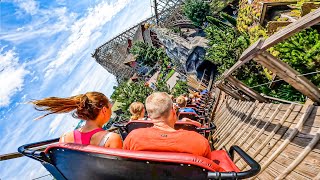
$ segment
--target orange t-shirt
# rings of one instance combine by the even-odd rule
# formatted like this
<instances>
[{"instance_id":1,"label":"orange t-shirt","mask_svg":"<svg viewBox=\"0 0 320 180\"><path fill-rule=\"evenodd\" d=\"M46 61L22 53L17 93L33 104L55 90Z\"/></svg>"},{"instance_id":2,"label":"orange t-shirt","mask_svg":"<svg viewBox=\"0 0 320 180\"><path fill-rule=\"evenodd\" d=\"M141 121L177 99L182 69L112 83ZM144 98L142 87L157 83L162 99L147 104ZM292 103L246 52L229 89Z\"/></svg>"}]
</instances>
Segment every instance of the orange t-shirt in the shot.
<instances>
[{"instance_id":1,"label":"orange t-shirt","mask_svg":"<svg viewBox=\"0 0 320 180\"><path fill-rule=\"evenodd\" d=\"M211 160L211 150L209 145L208 140L198 133L193 131L179 130L172 132L165 131L152 127L150 128L140 128L133 131L129 133L124 142L123 148L129 150L146 151L169 152L173 152L188 153L205 157Z\"/></svg>"}]
</instances>

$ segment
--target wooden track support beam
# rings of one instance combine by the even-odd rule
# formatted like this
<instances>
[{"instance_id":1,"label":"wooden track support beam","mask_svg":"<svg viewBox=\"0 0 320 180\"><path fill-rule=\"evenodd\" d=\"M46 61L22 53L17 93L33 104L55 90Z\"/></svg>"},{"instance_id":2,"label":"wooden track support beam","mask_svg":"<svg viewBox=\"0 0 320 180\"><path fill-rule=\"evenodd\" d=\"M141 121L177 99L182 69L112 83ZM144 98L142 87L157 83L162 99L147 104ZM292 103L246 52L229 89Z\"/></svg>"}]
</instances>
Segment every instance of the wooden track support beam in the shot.
<instances>
[{"instance_id":1,"label":"wooden track support beam","mask_svg":"<svg viewBox=\"0 0 320 180\"><path fill-rule=\"evenodd\" d=\"M211 116L211 121L213 121L216 113L217 107L219 103L220 97L221 92L220 89L216 88L215 90L214 105L212 109Z\"/></svg>"},{"instance_id":2,"label":"wooden track support beam","mask_svg":"<svg viewBox=\"0 0 320 180\"><path fill-rule=\"evenodd\" d=\"M243 83L234 77L233 76L229 76L225 79L228 81L238 88L247 95L254 99L254 100L258 100L260 102L267 102L268 100L258 93L252 89L248 87Z\"/></svg>"},{"instance_id":3,"label":"wooden track support beam","mask_svg":"<svg viewBox=\"0 0 320 180\"><path fill-rule=\"evenodd\" d=\"M262 103L259 108L252 117L248 118L250 119L248 123L246 123L246 125L240 130L239 130L237 135L236 138L232 139L231 144L238 144L238 142L240 139L244 134L245 132L246 134L247 130L252 123L253 125L254 120L257 118L264 107L265 105L265 103Z\"/></svg>"},{"instance_id":4,"label":"wooden track support beam","mask_svg":"<svg viewBox=\"0 0 320 180\"><path fill-rule=\"evenodd\" d=\"M271 109L273 104L270 103L267 107L263 113L261 117L259 117L259 120L258 118L254 125L252 125L253 122L248 125L251 126L251 129L248 133L248 130L246 135L242 140L241 138L237 144L241 147L244 146L244 143L247 143L251 137L254 131L256 131L256 129L260 124L266 117ZM240 157L236 157L238 158L235 158L234 162L238 162L240 159ZM250 144L249 145L250 147Z\"/></svg>"},{"instance_id":5,"label":"wooden track support beam","mask_svg":"<svg viewBox=\"0 0 320 180\"><path fill-rule=\"evenodd\" d=\"M262 50L266 50L284 40L290 37L296 33L299 32L304 29L314 25L320 22L320 8L318 8L318 9L302 17L296 21L287 26L266 39L261 47Z\"/></svg>"},{"instance_id":6,"label":"wooden track support beam","mask_svg":"<svg viewBox=\"0 0 320 180\"><path fill-rule=\"evenodd\" d=\"M225 85L221 83L216 85L218 86L217 87L228 94L232 97L238 100L240 100L244 101L246 99L244 98L239 94L235 91L234 91Z\"/></svg>"},{"instance_id":7,"label":"wooden track support beam","mask_svg":"<svg viewBox=\"0 0 320 180\"><path fill-rule=\"evenodd\" d=\"M289 116L293 110L295 106L294 104L291 104L288 109L287 109L285 113L281 118L281 120L277 123L275 127L270 134L268 134L267 138L265 138L263 142L260 145L255 151L255 152L252 156L252 158L254 158L261 152L263 148L265 148L270 141L282 126L285 121Z\"/></svg>"},{"instance_id":8,"label":"wooden track support beam","mask_svg":"<svg viewBox=\"0 0 320 180\"><path fill-rule=\"evenodd\" d=\"M246 102L246 104L243 109L238 110L238 112L235 116L234 118L233 116L233 120L229 125L229 126L224 128L224 132L220 133L220 139L223 139L223 141L219 141L219 143L215 146L219 147L227 138L233 130L230 129L235 129L239 124L239 123L245 114L248 110L254 103L252 102Z\"/></svg>"},{"instance_id":9,"label":"wooden track support beam","mask_svg":"<svg viewBox=\"0 0 320 180\"><path fill-rule=\"evenodd\" d=\"M223 79L229 76L240 67L255 57L257 52L259 52L262 45L264 41L264 40L260 38L260 39L253 44L243 52L238 61L228 70L223 73L221 77Z\"/></svg>"},{"instance_id":10,"label":"wooden track support beam","mask_svg":"<svg viewBox=\"0 0 320 180\"><path fill-rule=\"evenodd\" d=\"M229 108L228 111L230 111L230 116L227 116L229 117L223 119L223 124L221 124L219 128L216 130L215 134L219 135L219 139L221 139L221 134L222 136L221 132L226 129L226 127L235 116L237 115L238 111L242 110L242 109L245 105L243 104L246 104L241 102L243 101L239 101L236 103L238 103L237 105Z\"/></svg>"},{"instance_id":11,"label":"wooden track support beam","mask_svg":"<svg viewBox=\"0 0 320 180\"><path fill-rule=\"evenodd\" d=\"M316 102L320 103L320 92L318 88L310 81L295 70L287 64L278 59L272 55L268 52L265 51L260 54L256 55L258 56L254 60L262 65L272 72L277 74L277 75L296 89L300 92L305 95L313 101Z\"/></svg>"},{"instance_id":12,"label":"wooden track support beam","mask_svg":"<svg viewBox=\"0 0 320 180\"><path fill-rule=\"evenodd\" d=\"M224 129L225 125L227 124L230 119L232 119L232 118L235 113L236 112L231 110L236 109L237 109L241 107L241 101L236 101L233 106L231 103L230 106L227 107L225 111L226 111L225 116L221 116L221 118L218 118L221 120L221 124L220 122L219 126L217 122L218 128L217 127L216 131L213 137L216 138L216 137L220 137L220 132ZM217 136L218 134L219 136Z\"/></svg>"},{"instance_id":13,"label":"wooden track support beam","mask_svg":"<svg viewBox=\"0 0 320 180\"><path fill-rule=\"evenodd\" d=\"M254 137L247 146L247 147L244 148L244 151L248 151L251 147L252 148L254 143L258 142L258 139L262 137L261 136L272 122L275 119L279 112L282 105L283 104L279 104L275 110L272 114L268 119L268 120L256 135L254 135ZM241 170L245 169L247 166L247 164L246 164L243 166L238 168Z\"/></svg>"}]
</instances>

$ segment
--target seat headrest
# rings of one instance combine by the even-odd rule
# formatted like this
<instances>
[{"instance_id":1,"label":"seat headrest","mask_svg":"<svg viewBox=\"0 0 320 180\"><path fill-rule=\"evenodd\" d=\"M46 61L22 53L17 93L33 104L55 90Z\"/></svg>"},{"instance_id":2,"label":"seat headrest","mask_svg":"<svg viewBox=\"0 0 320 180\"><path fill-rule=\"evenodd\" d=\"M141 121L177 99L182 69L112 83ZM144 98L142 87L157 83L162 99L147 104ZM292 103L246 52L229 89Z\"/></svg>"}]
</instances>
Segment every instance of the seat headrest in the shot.
<instances>
[{"instance_id":1,"label":"seat headrest","mask_svg":"<svg viewBox=\"0 0 320 180\"><path fill-rule=\"evenodd\" d=\"M78 152L82 152L98 154L104 155L113 156L124 158L133 159L140 161L166 162L167 163L177 163L177 165L184 164L188 164L200 167L205 169L209 171L213 171L226 172L223 168L216 164L211 160L204 157L191 154L184 153L164 152L139 151L126 150L120 149L107 148L91 145L85 145L70 143L59 143L50 146L46 148L45 153L50 155L50 151L56 149L66 149L73 150Z\"/></svg>"}]
</instances>

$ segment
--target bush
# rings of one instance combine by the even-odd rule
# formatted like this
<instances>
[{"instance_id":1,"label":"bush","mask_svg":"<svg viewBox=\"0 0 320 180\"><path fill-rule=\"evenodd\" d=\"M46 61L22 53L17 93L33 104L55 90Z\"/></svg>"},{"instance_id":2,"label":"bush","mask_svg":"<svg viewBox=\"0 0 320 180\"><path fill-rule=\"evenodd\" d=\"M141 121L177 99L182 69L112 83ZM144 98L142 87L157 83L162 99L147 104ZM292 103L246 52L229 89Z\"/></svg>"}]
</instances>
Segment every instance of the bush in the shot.
<instances>
[{"instance_id":1,"label":"bush","mask_svg":"<svg viewBox=\"0 0 320 180\"><path fill-rule=\"evenodd\" d=\"M150 95L153 91L150 87L146 86L144 81L140 81L138 82L134 82L130 83L126 82L121 83L118 87L114 87L114 92L111 97L112 100L121 103L119 106L123 112L124 112L123 117L128 117L130 116L129 109L130 104L137 101L144 103L146 98Z\"/></svg>"},{"instance_id":2,"label":"bush","mask_svg":"<svg viewBox=\"0 0 320 180\"><path fill-rule=\"evenodd\" d=\"M272 54L278 57L283 61L290 65L293 68L302 74L318 71L320 70L320 36L317 30L309 28L298 33L291 37L285 41L278 44L274 46ZM315 85L320 86L320 74L315 74L308 77Z\"/></svg>"},{"instance_id":3,"label":"bush","mask_svg":"<svg viewBox=\"0 0 320 180\"><path fill-rule=\"evenodd\" d=\"M208 3L204 1L200 0L186 0L184 5L183 6L183 13L192 21L195 26L201 27L206 20L206 17L210 15L210 7Z\"/></svg>"},{"instance_id":4,"label":"bush","mask_svg":"<svg viewBox=\"0 0 320 180\"><path fill-rule=\"evenodd\" d=\"M183 94L185 94L189 92L189 90L187 89L189 89L186 81L183 81L179 80L173 88L172 91L172 95L175 97L177 97Z\"/></svg>"},{"instance_id":5,"label":"bush","mask_svg":"<svg viewBox=\"0 0 320 180\"><path fill-rule=\"evenodd\" d=\"M149 45L143 42L137 41L139 42L135 42L130 50L130 53L136 56L137 63L138 62L144 64L142 65L153 66L158 62L159 58L159 54L163 53L160 50Z\"/></svg>"},{"instance_id":6,"label":"bush","mask_svg":"<svg viewBox=\"0 0 320 180\"><path fill-rule=\"evenodd\" d=\"M210 22L209 26L205 30L207 39L209 39L209 47L207 50L207 54L205 59L210 61L217 65L218 65L218 69L219 73L223 73L223 72L231 67L239 58L242 53L249 45L249 41L248 36L244 34L240 34L235 28L223 22L218 19L212 17L208 18L209 22Z\"/></svg>"}]
</instances>

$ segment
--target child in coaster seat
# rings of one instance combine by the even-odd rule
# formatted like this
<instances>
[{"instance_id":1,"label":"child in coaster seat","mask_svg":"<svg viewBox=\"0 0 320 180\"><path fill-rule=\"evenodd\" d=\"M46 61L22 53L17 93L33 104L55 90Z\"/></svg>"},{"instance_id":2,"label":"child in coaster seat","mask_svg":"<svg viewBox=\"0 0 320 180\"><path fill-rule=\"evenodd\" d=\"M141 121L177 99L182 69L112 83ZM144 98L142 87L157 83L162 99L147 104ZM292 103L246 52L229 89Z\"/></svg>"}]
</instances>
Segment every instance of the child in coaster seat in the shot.
<instances>
[{"instance_id":1,"label":"child in coaster seat","mask_svg":"<svg viewBox=\"0 0 320 180\"><path fill-rule=\"evenodd\" d=\"M131 115L130 121L139 120L146 120L145 115L145 108L143 103L139 102L134 102L130 105L129 109L132 116Z\"/></svg>"}]
</instances>

